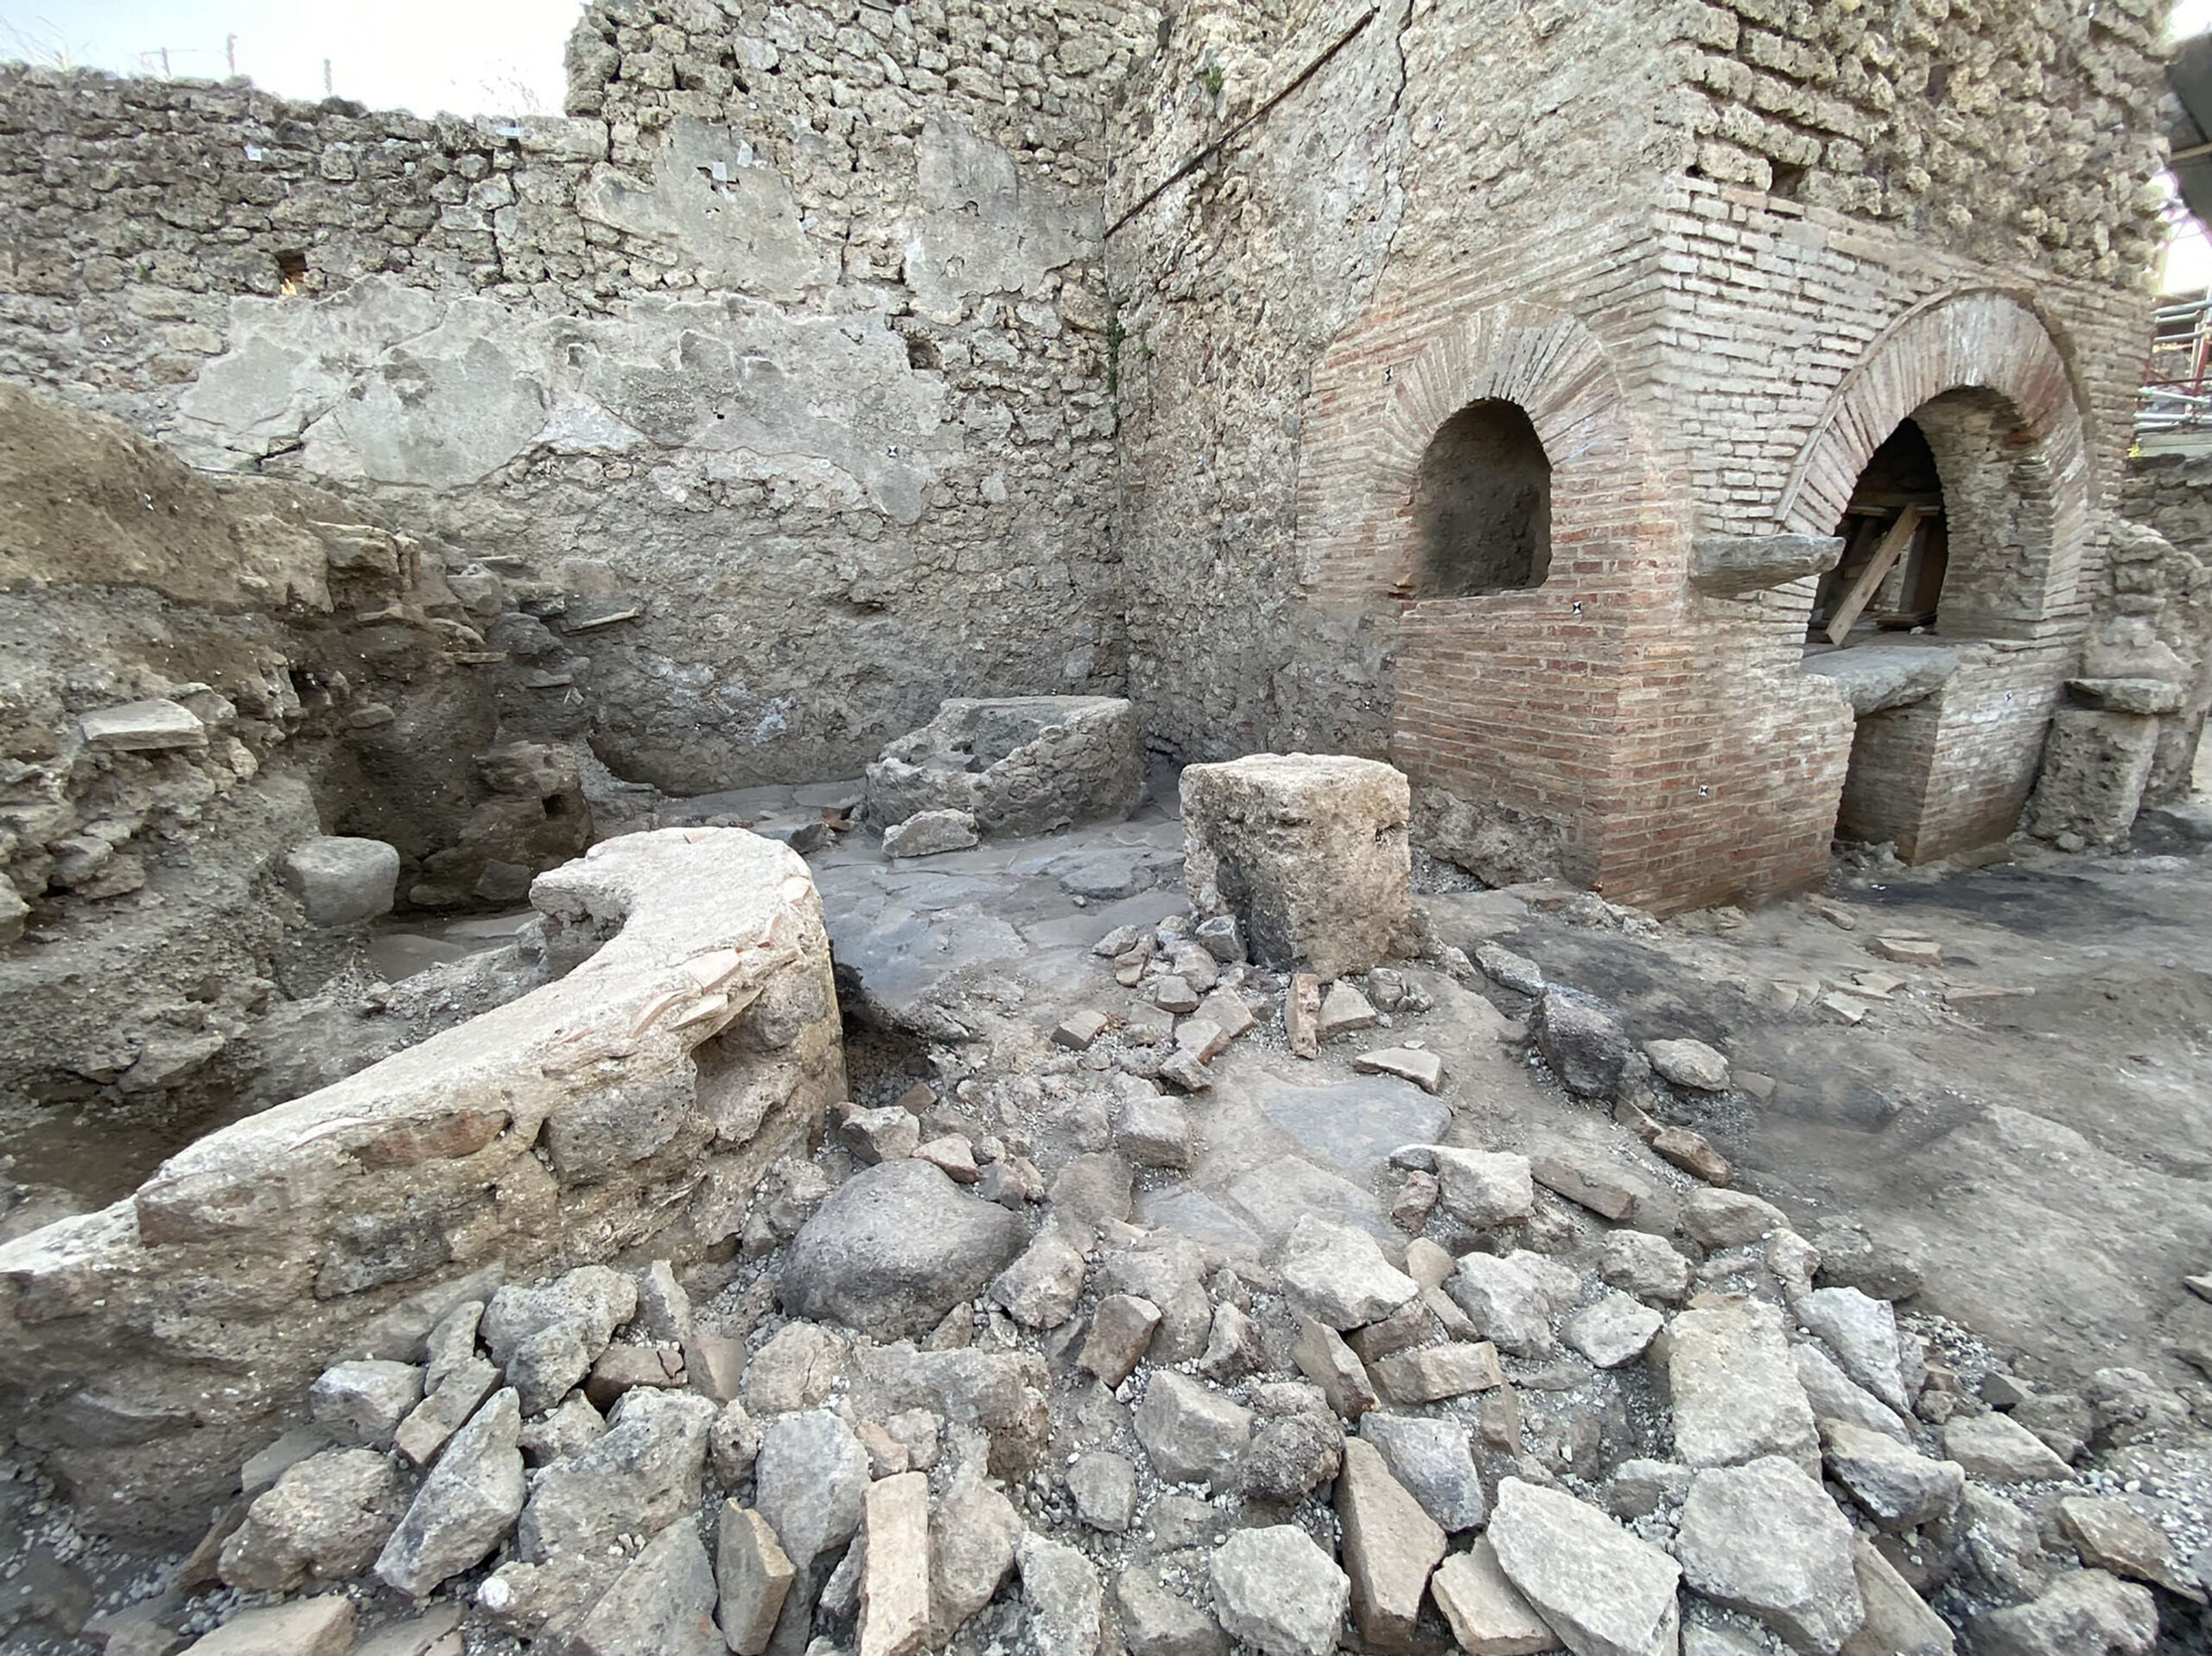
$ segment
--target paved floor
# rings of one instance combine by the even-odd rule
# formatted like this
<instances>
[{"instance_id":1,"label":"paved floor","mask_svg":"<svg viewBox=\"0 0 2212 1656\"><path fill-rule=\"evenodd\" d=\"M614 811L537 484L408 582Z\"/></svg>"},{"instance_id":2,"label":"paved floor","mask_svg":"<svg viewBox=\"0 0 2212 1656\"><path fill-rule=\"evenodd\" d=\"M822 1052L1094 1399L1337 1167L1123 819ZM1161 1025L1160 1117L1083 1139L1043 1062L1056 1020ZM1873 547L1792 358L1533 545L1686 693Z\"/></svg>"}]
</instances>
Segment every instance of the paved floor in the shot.
<instances>
[{"instance_id":1,"label":"paved floor","mask_svg":"<svg viewBox=\"0 0 2212 1656\"><path fill-rule=\"evenodd\" d=\"M1946 877L1890 867L1834 882L1858 928L1842 931L1799 900L1719 929L1703 915L1640 932L1582 923L1498 892L1427 898L1445 939L1468 947L1493 936L1535 959L1549 977L1614 1001L1639 1039L1698 1036L1775 1083L1765 1100L1739 1092L1703 1106L1695 1123L1738 1164L1744 1185L1783 1204L1809 1231L1823 1215L1848 1216L1919 1257L1928 1278L1920 1303L1971 1325L2035 1371L2069 1375L2123 1360L2185 1379L2181 1349L2212 1350L2212 1310L2181 1286L2212 1264L2212 863L2196 845L2159 855L2074 859L2044 852ZM1624 1136L1595 1109L1570 1100L1503 1036L1527 1006L1511 993L1427 971L1415 977L1436 1005L1415 1022L1451 1073L1440 1102L1398 1080L1352 1075L1351 1053L1410 1033L1382 1030L1300 1061L1268 1024L1216 1063L1217 1086L1197 1104L1207 1150L1188 1175L1146 1175L1139 1212L1220 1247L1262 1247L1306 1207L1385 1225L1389 1150L1423 1139L1537 1150L1552 1143L1619 1155ZM1156 806L1131 821L894 863L863 829L810 854L845 986L887 1021L956 1041L978 990L1048 1028L1084 1005L1118 1013L1132 997L1089 949L1109 929L1181 909L1179 824ZM780 835L804 826L858 790L835 784L718 795L663 809L663 820L730 820ZM1897 967L1869 953L1872 937L1922 932L1943 946L1940 970ZM1847 1027L1820 1003L1836 988L1859 990L1866 1017ZM1975 987L2034 991L1975 1000Z\"/></svg>"}]
</instances>

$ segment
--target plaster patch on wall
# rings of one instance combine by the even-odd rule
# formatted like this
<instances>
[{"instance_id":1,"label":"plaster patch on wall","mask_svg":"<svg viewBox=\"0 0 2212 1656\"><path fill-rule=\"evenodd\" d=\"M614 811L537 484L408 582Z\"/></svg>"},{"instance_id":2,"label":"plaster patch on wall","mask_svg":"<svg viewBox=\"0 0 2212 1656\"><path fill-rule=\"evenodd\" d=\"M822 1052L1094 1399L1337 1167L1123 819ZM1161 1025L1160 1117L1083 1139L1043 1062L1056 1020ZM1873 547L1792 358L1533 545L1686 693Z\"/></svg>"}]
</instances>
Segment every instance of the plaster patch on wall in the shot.
<instances>
[{"instance_id":1,"label":"plaster patch on wall","mask_svg":"<svg viewBox=\"0 0 2212 1656\"><path fill-rule=\"evenodd\" d=\"M766 305L733 301L641 304L622 321L563 324L563 357L575 367L577 389L589 400L664 448L699 450L736 459L721 475L762 478L826 470L851 478L863 500L903 525L919 519L929 485L959 443L946 426L943 379L910 366L904 341L875 312L842 317L791 315Z\"/></svg>"},{"instance_id":2,"label":"plaster patch on wall","mask_svg":"<svg viewBox=\"0 0 2212 1656\"><path fill-rule=\"evenodd\" d=\"M305 432L305 465L321 476L445 487L479 481L526 450L545 428L548 404L547 373L527 338L518 334L513 313L491 301L463 300L454 303L438 328L394 346L364 367L330 411Z\"/></svg>"},{"instance_id":3,"label":"plaster patch on wall","mask_svg":"<svg viewBox=\"0 0 2212 1656\"><path fill-rule=\"evenodd\" d=\"M555 389L543 427L538 435L538 446L552 455L611 456L629 454L651 446L647 436L596 403L569 389Z\"/></svg>"},{"instance_id":4,"label":"plaster patch on wall","mask_svg":"<svg viewBox=\"0 0 2212 1656\"><path fill-rule=\"evenodd\" d=\"M839 510L874 510L904 525L918 521L931 486L960 445L947 421L943 376L912 367L904 341L879 312L842 316L791 315L759 301L639 301L619 318L552 319L482 299L436 300L375 277L332 299L308 305L251 301L238 306L230 351L212 361L182 403L194 459L226 469L246 469L281 449L300 446L303 468L321 477L443 488L480 480L537 449L557 455L622 455L648 448L715 455L719 477L796 481L801 496Z\"/></svg>"},{"instance_id":5,"label":"plaster patch on wall","mask_svg":"<svg viewBox=\"0 0 2212 1656\"><path fill-rule=\"evenodd\" d=\"M935 111L926 118L916 147L919 211L906 226L906 278L926 315L949 322L959 320L967 297L1000 293L1039 294L1050 273L1084 255L1099 236L1097 205L1033 176L1025 177L1012 154L954 117Z\"/></svg>"},{"instance_id":6,"label":"plaster patch on wall","mask_svg":"<svg viewBox=\"0 0 2212 1656\"><path fill-rule=\"evenodd\" d=\"M245 297L232 303L229 324L230 349L209 362L180 399L175 444L191 463L213 469L250 469L254 461L294 443L343 396L369 361L403 340L429 333L438 324L446 309L434 295L388 278L371 277L328 299L304 306L290 301Z\"/></svg>"},{"instance_id":7,"label":"plaster patch on wall","mask_svg":"<svg viewBox=\"0 0 2212 1656\"><path fill-rule=\"evenodd\" d=\"M577 195L579 215L631 234L675 245L687 262L696 262L705 284L790 298L835 282L837 274L834 260L810 238L791 186L774 168L760 161L751 144L726 127L685 116L674 120L648 185L612 166L597 166Z\"/></svg>"}]
</instances>

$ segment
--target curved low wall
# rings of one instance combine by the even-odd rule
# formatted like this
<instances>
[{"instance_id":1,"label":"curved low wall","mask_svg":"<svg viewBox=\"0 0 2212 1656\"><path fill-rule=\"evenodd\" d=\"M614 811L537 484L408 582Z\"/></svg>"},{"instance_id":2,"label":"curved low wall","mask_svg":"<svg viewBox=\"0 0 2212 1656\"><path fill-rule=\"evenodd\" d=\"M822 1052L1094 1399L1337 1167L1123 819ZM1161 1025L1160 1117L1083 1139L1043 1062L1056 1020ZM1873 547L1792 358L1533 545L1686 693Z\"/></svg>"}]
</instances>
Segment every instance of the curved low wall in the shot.
<instances>
[{"instance_id":1,"label":"curved low wall","mask_svg":"<svg viewBox=\"0 0 2212 1656\"><path fill-rule=\"evenodd\" d=\"M735 829L665 830L614 839L537 880L531 892L556 956L589 954L562 979L328 1087L220 1131L169 1159L130 1198L0 1246L0 1324L7 1411L19 1441L63 1477L86 1519L111 1530L174 1532L204 1520L204 1505L234 1490L239 1462L282 1429L320 1369L349 1355L405 1356L435 1315L503 1278L619 1255L649 1243L655 1257L692 1258L736 1234L760 1175L778 1156L806 1144L845 1086L838 1015L818 897L803 860L781 845Z\"/></svg>"}]
</instances>

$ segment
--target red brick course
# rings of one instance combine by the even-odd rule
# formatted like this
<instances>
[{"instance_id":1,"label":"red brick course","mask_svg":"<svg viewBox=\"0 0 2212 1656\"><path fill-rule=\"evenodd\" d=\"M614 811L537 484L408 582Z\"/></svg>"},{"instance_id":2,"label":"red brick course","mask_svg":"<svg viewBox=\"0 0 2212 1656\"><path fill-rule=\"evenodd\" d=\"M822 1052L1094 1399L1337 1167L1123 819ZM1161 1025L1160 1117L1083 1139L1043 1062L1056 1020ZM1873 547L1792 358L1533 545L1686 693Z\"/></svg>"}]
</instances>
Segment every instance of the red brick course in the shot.
<instances>
[{"instance_id":1,"label":"red brick course","mask_svg":"<svg viewBox=\"0 0 2212 1656\"><path fill-rule=\"evenodd\" d=\"M1541 819L1557 829L1558 871L1618 900L1661 909L1771 897L1821 877L1834 830L1893 840L1908 860L1929 860L2012 831L2104 553L2099 511L2126 430L2122 385L2140 300L2085 284L2028 284L1840 216L1733 188L1682 180L1648 236L1600 233L1574 250L1551 245L1536 283L1491 267L1380 306L1325 353L1306 408L1299 488L1298 564L1309 601L1323 612L1395 618L1394 755L1417 786ZM1942 630L2012 642L1923 703L1855 723L1839 693L1801 669L1814 580L1741 597L1707 597L1687 580L1696 533L1829 533L1874 447L1929 398L1965 386L1993 392L2018 425L2008 461L2024 541L1986 570L1954 569ZM1415 544L1407 511L1414 470L1434 430L1466 403L1491 396L1527 408L1553 464L1552 568L1537 589L1415 603L1406 598Z\"/></svg>"}]
</instances>

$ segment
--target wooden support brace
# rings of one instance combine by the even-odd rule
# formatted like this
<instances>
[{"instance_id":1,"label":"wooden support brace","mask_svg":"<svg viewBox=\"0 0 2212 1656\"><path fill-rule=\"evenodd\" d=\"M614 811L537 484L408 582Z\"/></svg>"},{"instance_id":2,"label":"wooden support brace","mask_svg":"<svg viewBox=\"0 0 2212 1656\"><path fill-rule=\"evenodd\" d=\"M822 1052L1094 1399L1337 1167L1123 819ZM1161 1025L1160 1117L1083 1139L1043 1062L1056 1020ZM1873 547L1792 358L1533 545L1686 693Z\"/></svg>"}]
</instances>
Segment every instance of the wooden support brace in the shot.
<instances>
[{"instance_id":1,"label":"wooden support brace","mask_svg":"<svg viewBox=\"0 0 2212 1656\"><path fill-rule=\"evenodd\" d=\"M1915 507L1902 511L1867 564L1838 604L1825 632L1831 644L1841 645L1893 566L1904 554L1926 517L1932 514L1927 508Z\"/></svg>"}]
</instances>

